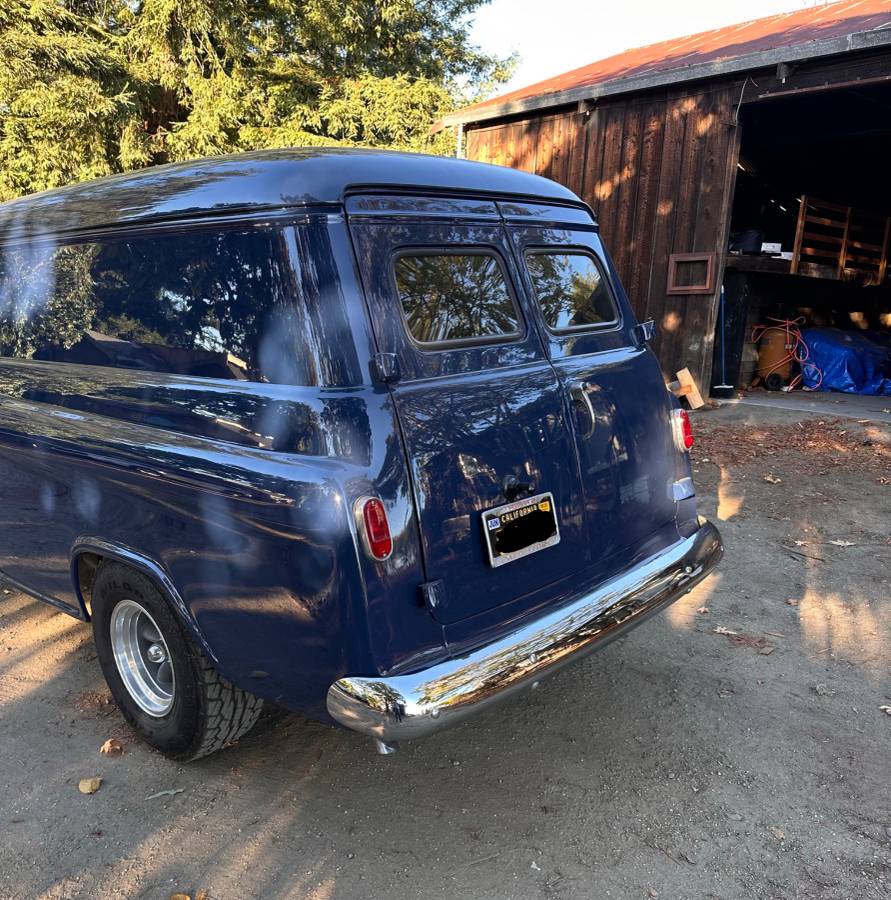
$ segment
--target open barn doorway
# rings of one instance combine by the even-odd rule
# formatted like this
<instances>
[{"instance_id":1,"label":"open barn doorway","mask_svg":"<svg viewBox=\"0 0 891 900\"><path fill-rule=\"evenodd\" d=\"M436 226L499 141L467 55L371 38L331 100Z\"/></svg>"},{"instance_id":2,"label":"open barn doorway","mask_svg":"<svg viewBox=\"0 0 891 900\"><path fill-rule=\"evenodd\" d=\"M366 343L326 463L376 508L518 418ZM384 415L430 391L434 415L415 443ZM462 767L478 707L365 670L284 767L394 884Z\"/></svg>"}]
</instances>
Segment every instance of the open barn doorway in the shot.
<instances>
[{"instance_id":1,"label":"open barn doorway","mask_svg":"<svg viewBox=\"0 0 891 900\"><path fill-rule=\"evenodd\" d=\"M742 135L723 286L723 319L718 317L712 384L772 390L817 389L866 394L891 395L891 81L874 84L851 84L742 104L739 112Z\"/></svg>"}]
</instances>

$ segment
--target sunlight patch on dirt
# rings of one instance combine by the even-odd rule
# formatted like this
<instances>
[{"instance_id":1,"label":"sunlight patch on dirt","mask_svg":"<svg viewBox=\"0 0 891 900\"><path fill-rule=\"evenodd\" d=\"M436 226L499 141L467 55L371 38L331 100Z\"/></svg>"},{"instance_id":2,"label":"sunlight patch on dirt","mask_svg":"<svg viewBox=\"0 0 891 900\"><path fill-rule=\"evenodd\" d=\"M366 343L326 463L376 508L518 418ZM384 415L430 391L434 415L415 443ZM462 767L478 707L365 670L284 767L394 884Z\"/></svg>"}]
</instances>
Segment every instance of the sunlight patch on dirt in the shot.
<instances>
[{"instance_id":1,"label":"sunlight patch on dirt","mask_svg":"<svg viewBox=\"0 0 891 900\"><path fill-rule=\"evenodd\" d=\"M891 641L886 623L878 618L866 600L845 599L838 595L820 592L809 588L799 602L800 623L805 642L812 652L842 657L875 674L884 674L887 669L887 662L891 648Z\"/></svg>"},{"instance_id":2,"label":"sunlight patch on dirt","mask_svg":"<svg viewBox=\"0 0 891 900\"><path fill-rule=\"evenodd\" d=\"M17 611L23 614L9 630L0 633L0 700L4 703L22 700L48 680L63 675L69 668L71 654L80 641L73 647L71 638L77 639L77 632L83 632L83 640L89 640L89 631L83 627L83 623L62 613L48 613L46 607L41 606L35 601L26 600ZM15 650L7 651L4 641L15 639ZM34 605L33 613L27 609L28 604ZM6 607L4 612L11 613Z\"/></svg>"},{"instance_id":3,"label":"sunlight patch on dirt","mask_svg":"<svg viewBox=\"0 0 891 900\"><path fill-rule=\"evenodd\" d=\"M667 608L666 615L670 625L675 629L689 631L693 629L695 620L702 615L697 611L702 608L707 608L709 599L719 588L722 577L719 569L706 578L689 593Z\"/></svg>"},{"instance_id":4,"label":"sunlight patch on dirt","mask_svg":"<svg viewBox=\"0 0 891 900\"><path fill-rule=\"evenodd\" d=\"M717 517L720 521L728 521L739 513L742 507L744 496L733 483L726 467L721 466L717 491L718 496Z\"/></svg>"}]
</instances>

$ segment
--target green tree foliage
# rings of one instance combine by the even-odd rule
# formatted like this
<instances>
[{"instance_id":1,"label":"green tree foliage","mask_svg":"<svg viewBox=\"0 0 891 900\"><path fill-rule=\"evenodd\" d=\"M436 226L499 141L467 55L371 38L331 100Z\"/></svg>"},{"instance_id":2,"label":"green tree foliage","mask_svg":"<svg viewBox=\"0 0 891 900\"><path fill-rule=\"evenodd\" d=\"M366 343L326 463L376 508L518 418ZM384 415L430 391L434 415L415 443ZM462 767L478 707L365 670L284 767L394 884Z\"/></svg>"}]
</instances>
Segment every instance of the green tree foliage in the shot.
<instances>
[{"instance_id":1,"label":"green tree foliage","mask_svg":"<svg viewBox=\"0 0 891 900\"><path fill-rule=\"evenodd\" d=\"M494 59L469 44L468 17L488 0L2 0L0 7L0 199L146 165L239 150L303 144L354 144L447 153L452 148L450 135L428 136L430 122L508 75L512 60Z\"/></svg>"},{"instance_id":2,"label":"green tree foliage","mask_svg":"<svg viewBox=\"0 0 891 900\"><path fill-rule=\"evenodd\" d=\"M396 281L409 329L415 340L431 343L450 340L470 339L484 335L507 335L518 331L516 311L500 266L495 257L483 254L448 255L446 254L401 256L396 263Z\"/></svg>"},{"instance_id":3,"label":"green tree foliage","mask_svg":"<svg viewBox=\"0 0 891 900\"><path fill-rule=\"evenodd\" d=\"M583 253L535 253L527 255L526 264L536 292L537 299L548 325L553 328L569 328L611 322L615 316L613 304L599 269L590 256Z\"/></svg>"},{"instance_id":4,"label":"green tree foliage","mask_svg":"<svg viewBox=\"0 0 891 900\"><path fill-rule=\"evenodd\" d=\"M91 268L95 254L95 245L75 245L56 249L48 244L35 244L6 250L0 281L0 355L30 357L37 348L46 344L69 347L80 339L85 328L89 328L96 311L91 274Z\"/></svg>"}]
</instances>

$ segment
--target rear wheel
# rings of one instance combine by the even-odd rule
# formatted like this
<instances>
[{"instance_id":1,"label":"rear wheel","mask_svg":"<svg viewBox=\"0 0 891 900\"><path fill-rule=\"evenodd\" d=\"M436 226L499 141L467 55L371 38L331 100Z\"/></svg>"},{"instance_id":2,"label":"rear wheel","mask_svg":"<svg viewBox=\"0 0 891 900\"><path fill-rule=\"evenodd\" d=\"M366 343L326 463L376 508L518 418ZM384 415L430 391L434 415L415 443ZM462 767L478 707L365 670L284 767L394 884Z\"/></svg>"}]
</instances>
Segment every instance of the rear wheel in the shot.
<instances>
[{"instance_id":1,"label":"rear wheel","mask_svg":"<svg viewBox=\"0 0 891 900\"><path fill-rule=\"evenodd\" d=\"M186 761L206 756L237 740L253 726L262 711L262 701L241 690L221 677L183 629L164 597L147 576L117 562L106 562L99 568L92 588L92 623L98 658L109 688L124 716L146 742L174 760Z\"/></svg>"}]
</instances>

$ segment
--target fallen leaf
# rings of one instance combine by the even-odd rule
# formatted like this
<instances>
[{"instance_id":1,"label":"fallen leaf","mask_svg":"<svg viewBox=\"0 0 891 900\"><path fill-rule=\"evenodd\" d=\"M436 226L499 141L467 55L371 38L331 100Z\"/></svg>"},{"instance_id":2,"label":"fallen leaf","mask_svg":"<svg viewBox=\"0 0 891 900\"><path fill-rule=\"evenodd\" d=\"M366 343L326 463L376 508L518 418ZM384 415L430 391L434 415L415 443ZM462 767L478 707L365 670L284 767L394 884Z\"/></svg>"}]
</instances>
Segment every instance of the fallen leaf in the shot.
<instances>
[{"instance_id":1,"label":"fallen leaf","mask_svg":"<svg viewBox=\"0 0 891 900\"><path fill-rule=\"evenodd\" d=\"M807 541L799 540L794 540L793 542L796 546L800 547L801 546L805 546L809 543Z\"/></svg>"},{"instance_id":2,"label":"fallen leaf","mask_svg":"<svg viewBox=\"0 0 891 900\"><path fill-rule=\"evenodd\" d=\"M768 655L772 653L776 648L772 646L768 645L761 648L758 652L762 655Z\"/></svg>"},{"instance_id":3,"label":"fallen leaf","mask_svg":"<svg viewBox=\"0 0 891 900\"><path fill-rule=\"evenodd\" d=\"M532 861L531 866L532 869L536 871L541 871L540 867L538 865L535 861Z\"/></svg>"},{"instance_id":4,"label":"fallen leaf","mask_svg":"<svg viewBox=\"0 0 891 900\"><path fill-rule=\"evenodd\" d=\"M775 838L779 841L783 841L785 837L785 833L782 829L774 827L770 827L770 831Z\"/></svg>"},{"instance_id":5,"label":"fallen leaf","mask_svg":"<svg viewBox=\"0 0 891 900\"><path fill-rule=\"evenodd\" d=\"M833 696L835 692L826 685L821 683L817 683L813 688L816 694L820 696Z\"/></svg>"},{"instance_id":6,"label":"fallen leaf","mask_svg":"<svg viewBox=\"0 0 891 900\"><path fill-rule=\"evenodd\" d=\"M710 610L709 609L708 607L703 606L697 609L697 613L702 614L708 614Z\"/></svg>"},{"instance_id":7,"label":"fallen leaf","mask_svg":"<svg viewBox=\"0 0 891 900\"><path fill-rule=\"evenodd\" d=\"M97 776L94 777L86 778L80 780L78 786L79 791L84 794L93 794L98 791L102 783L102 778Z\"/></svg>"},{"instance_id":8,"label":"fallen leaf","mask_svg":"<svg viewBox=\"0 0 891 900\"><path fill-rule=\"evenodd\" d=\"M727 635L732 636L738 634L738 632L729 629L723 626L717 626L713 629L713 633L723 635Z\"/></svg>"},{"instance_id":9,"label":"fallen leaf","mask_svg":"<svg viewBox=\"0 0 891 900\"><path fill-rule=\"evenodd\" d=\"M843 540L832 540L827 543L836 546L842 547L846 547L855 546L854 542Z\"/></svg>"},{"instance_id":10,"label":"fallen leaf","mask_svg":"<svg viewBox=\"0 0 891 900\"><path fill-rule=\"evenodd\" d=\"M880 710L884 712L888 715L891 716L891 706L886 705L882 705L881 707L880 705Z\"/></svg>"},{"instance_id":11,"label":"fallen leaf","mask_svg":"<svg viewBox=\"0 0 891 900\"><path fill-rule=\"evenodd\" d=\"M766 637L742 633L738 634L728 635L730 641L737 646L745 646L754 649L761 650L767 643Z\"/></svg>"},{"instance_id":12,"label":"fallen leaf","mask_svg":"<svg viewBox=\"0 0 891 900\"><path fill-rule=\"evenodd\" d=\"M781 484L783 479L773 475L769 474L764 476L764 481L773 484Z\"/></svg>"},{"instance_id":13,"label":"fallen leaf","mask_svg":"<svg viewBox=\"0 0 891 900\"><path fill-rule=\"evenodd\" d=\"M124 751L123 745L117 739L108 739L102 745L99 752L104 755L113 756L121 755Z\"/></svg>"},{"instance_id":14,"label":"fallen leaf","mask_svg":"<svg viewBox=\"0 0 891 900\"><path fill-rule=\"evenodd\" d=\"M196 891L194 900L208 900L208 895L206 891L202 889L198 889L200 890Z\"/></svg>"},{"instance_id":15,"label":"fallen leaf","mask_svg":"<svg viewBox=\"0 0 891 900\"><path fill-rule=\"evenodd\" d=\"M169 789L167 790L163 790L153 794L145 798L146 801L156 799L163 796L173 796L180 793L184 793L184 789Z\"/></svg>"},{"instance_id":16,"label":"fallen leaf","mask_svg":"<svg viewBox=\"0 0 891 900\"><path fill-rule=\"evenodd\" d=\"M790 598L785 601L786 605L793 606L798 606L799 604L799 600L797 599Z\"/></svg>"},{"instance_id":17,"label":"fallen leaf","mask_svg":"<svg viewBox=\"0 0 891 900\"><path fill-rule=\"evenodd\" d=\"M179 892L175 892L169 896L169 900L191 900L191 895Z\"/></svg>"}]
</instances>

